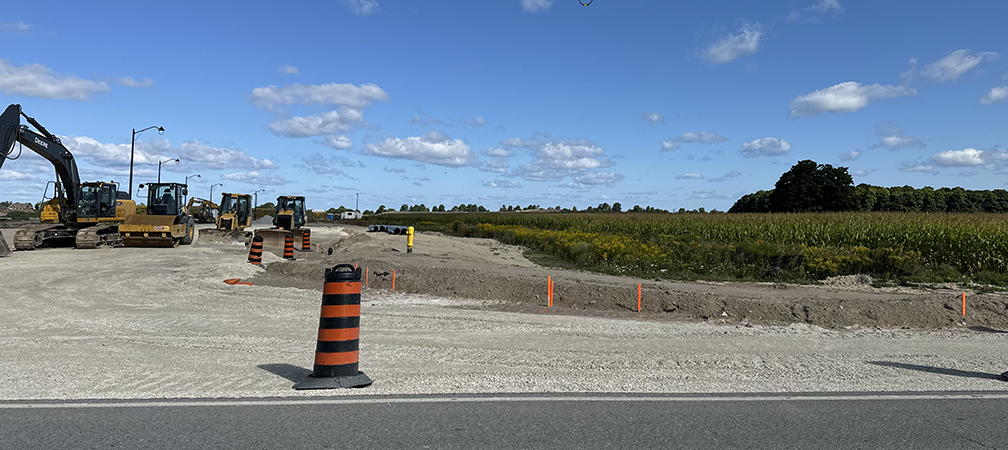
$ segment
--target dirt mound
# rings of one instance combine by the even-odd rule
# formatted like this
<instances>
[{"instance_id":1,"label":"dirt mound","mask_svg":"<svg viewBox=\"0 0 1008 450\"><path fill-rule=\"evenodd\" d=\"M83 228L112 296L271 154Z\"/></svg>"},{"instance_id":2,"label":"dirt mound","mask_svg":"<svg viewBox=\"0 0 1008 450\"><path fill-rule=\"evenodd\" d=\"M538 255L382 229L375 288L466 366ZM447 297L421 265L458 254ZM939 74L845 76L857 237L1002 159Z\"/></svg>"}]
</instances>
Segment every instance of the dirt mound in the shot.
<instances>
[{"instance_id":1,"label":"dirt mound","mask_svg":"<svg viewBox=\"0 0 1008 450\"><path fill-rule=\"evenodd\" d=\"M979 326L1004 329L1008 326L1008 295L1000 293L984 294L967 291L968 313L965 319L961 316L960 291L942 287L931 289L902 287L874 288L868 276L836 277L818 285L795 285L772 283L728 283L682 282L629 278L537 266L522 256L522 249L486 239L463 239L423 233L417 236L414 253L406 253L404 237L377 233L367 234L362 227L346 227L349 235L345 238L337 229L313 228L313 235L318 235L324 251L305 260L269 265L254 281L259 284L319 289L325 268L346 262L368 268L368 289L392 289L392 271L396 273L396 292L426 294L441 297L490 301L484 307L521 312L579 314L673 320L702 320L723 323L763 325L811 324L828 328L862 328L871 327L928 329ZM554 279L554 309L547 309L546 287L547 275ZM637 289L639 283L642 291L641 312L637 313ZM330 257L324 253L330 246L335 251Z\"/></svg>"},{"instance_id":2,"label":"dirt mound","mask_svg":"<svg viewBox=\"0 0 1008 450\"><path fill-rule=\"evenodd\" d=\"M236 230L238 231L228 231L218 230L211 228L200 230L196 242L197 245L213 244L236 245L250 245L252 240L252 231Z\"/></svg>"},{"instance_id":3,"label":"dirt mound","mask_svg":"<svg viewBox=\"0 0 1008 450\"><path fill-rule=\"evenodd\" d=\"M273 217L269 215L266 215L252 222L252 227L269 227L273 226Z\"/></svg>"}]
</instances>

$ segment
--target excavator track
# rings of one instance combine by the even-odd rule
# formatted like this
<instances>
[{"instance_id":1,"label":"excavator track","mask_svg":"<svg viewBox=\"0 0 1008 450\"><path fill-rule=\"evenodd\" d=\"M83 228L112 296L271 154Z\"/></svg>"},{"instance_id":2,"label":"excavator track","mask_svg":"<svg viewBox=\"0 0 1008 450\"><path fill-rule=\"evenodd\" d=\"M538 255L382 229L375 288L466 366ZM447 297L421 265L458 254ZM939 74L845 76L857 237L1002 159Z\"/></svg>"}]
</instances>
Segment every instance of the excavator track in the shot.
<instances>
[{"instance_id":1,"label":"excavator track","mask_svg":"<svg viewBox=\"0 0 1008 450\"><path fill-rule=\"evenodd\" d=\"M14 238L15 250L33 250L46 247L64 247L73 245L75 235L77 230L60 225L38 225L21 229L16 232Z\"/></svg>"},{"instance_id":2,"label":"excavator track","mask_svg":"<svg viewBox=\"0 0 1008 450\"><path fill-rule=\"evenodd\" d=\"M77 232L75 240L76 248L83 249L92 249L101 246L106 246L111 247L124 245L122 239L119 233L119 229L118 225L100 225L81 229Z\"/></svg>"}]
</instances>

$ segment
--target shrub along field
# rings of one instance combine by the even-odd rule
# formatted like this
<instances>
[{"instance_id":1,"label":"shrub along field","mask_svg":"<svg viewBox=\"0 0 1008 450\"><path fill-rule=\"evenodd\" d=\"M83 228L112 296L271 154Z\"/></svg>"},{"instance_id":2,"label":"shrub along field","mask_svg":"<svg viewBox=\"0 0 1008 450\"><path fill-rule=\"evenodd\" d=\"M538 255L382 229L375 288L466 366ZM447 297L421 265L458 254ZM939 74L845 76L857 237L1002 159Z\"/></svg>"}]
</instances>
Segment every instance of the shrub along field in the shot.
<instances>
[{"instance_id":1,"label":"shrub along field","mask_svg":"<svg viewBox=\"0 0 1008 450\"><path fill-rule=\"evenodd\" d=\"M437 231L454 236L491 238L530 249L539 262L611 274L683 280L749 280L806 283L838 275L867 274L878 280L898 282L971 282L1008 287L1008 216L1001 214L892 213L706 214L562 213L411 213L370 216L366 222L416 226L418 231Z\"/></svg>"}]
</instances>

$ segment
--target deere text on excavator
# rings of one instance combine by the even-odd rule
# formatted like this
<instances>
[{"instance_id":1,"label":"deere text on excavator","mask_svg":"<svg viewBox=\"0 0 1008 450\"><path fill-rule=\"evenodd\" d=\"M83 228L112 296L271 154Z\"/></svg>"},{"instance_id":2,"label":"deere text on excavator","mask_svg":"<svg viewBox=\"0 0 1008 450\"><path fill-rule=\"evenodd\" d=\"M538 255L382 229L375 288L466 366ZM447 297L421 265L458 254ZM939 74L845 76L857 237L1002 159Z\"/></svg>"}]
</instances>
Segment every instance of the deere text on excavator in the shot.
<instances>
[{"instance_id":1,"label":"deere text on excavator","mask_svg":"<svg viewBox=\"0 0 1008 450\"><path fill-rule=\"evenodd\" d=\"M127 217L125 221L118 229L125 247L174 247L180 244L187 245L192 244L195 237L195 227L193 217L188 213L184 199L187 194L187 185L179 183L147 183L148 192L147 213L143 215L136 214Z\"/></svg>"},{"instance_id":2,"label":"deere text on excavator","mask_svg":"<svg viewBox=\"0 0 1008 450\"><path fill-rule=\"evenodd\" d=\"M34 119L23 113L20 104L11 104L0 116L0 169L7 159L17 159L20 155L12 156L15 144L19 143L46 159L54 166L57 177L53 199L46 203L42 218L49 222L19 230L15 233L14 242L17 250L30 250L43 247L66 246L75 246L79 248L94 248L101 245L120 245L118 226L128 217L136 213L136 205L127 192L118 191L118 185L113 182L81 182L74 157L62 144L59 138L48 131ZM22 115L37 132L20 123Z\"/></svg>"}]
</instances>

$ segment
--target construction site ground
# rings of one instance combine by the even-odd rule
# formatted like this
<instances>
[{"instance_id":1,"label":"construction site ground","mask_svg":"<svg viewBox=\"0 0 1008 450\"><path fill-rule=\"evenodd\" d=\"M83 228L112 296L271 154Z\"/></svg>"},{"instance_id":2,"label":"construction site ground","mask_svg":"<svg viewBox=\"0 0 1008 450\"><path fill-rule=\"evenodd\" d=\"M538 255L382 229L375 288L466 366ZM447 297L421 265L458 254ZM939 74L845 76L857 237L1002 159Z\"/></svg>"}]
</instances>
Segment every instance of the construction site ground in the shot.
<instances>
[{"instance_id":1,"label":"construction site ground","mask_svg":"<svg viewBox=\"0 0 1008 450\"><path fill-rule=\"evenodd\" d=\"M405 236L368 233L362 227L312 225L312 240L323 253L299 253L299 260L288 262L271 253L264 254L264 268L247 264L247 246L216 243L166 248L52 249L14 252L0 262L0 400L210 397L263 397L301 395L552 392L761 392L1006 390L999 374L1008 369L1008 295L967 291L967 317L961 315L961 289L955 286L875 288L862 277L838 278L820 286L737 283L673 282L635 279L540 267L523 257L523 250L493 241L418 234L414 253L406 253ZM368 285L362 292L360 368L375 381L368 388L336 391L293 391L291 386L311 373L324 269L343 262L368 267ZM546 276L555 279L554 308L546 308ZM643 284L642 312L636 312L636 284ZM253 286L224 284L231 277L251 281Z\"/></svg>"}]
</instances>

